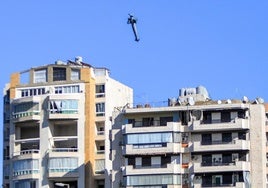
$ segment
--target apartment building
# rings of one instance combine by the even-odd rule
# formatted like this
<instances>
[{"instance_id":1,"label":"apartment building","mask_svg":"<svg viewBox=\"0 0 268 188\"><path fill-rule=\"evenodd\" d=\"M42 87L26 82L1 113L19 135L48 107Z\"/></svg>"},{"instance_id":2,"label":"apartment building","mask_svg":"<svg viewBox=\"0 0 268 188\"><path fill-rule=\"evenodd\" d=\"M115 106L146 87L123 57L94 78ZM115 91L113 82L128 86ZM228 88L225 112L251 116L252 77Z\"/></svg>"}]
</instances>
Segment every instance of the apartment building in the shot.
<instances>
[{"instance_id":1,"label":"apartment building","mask_svg":"<svg viewBox=\"0 0 268 188\"><path fill-rule=\"evenodd\" d=\"M113 118L112 139L112 159L113 163L112 178L112 187L143 188L181 188L222 187L226 188L235 187L239 188L260 187L266 187L266 146L265 109L261 97L251 102L245 97L241 100L219 100L215 101L209 98L206 88L200 86L196 88L185 88L180 90L179 98L169 99L168 105L160 107L151 107L150 104L127 107L114 112Z\"/></svg>"},{"instance_id":2,"label":"apartment building","mask_svg":"<svg viewBox=\"0 0 268 188\"><path fill-rule=\"evenodd\" d=\"M3 125L4 136L3 187L8 188L56 188L60 187L77 188L100 188L109 187L110 183L110 174L112 166L110 159L110 143L109 134L111 127L112 112L114 107L126 105L128 103L133 103L133 90L125 85L111 78L108 68L97 68L83 62L81 57L77 57L74 61L66 61L68 62L57 61L53 64L28 69L30 70L12 74L10 80L4 89L4 127Z\"/></svg>"}]
</instances>

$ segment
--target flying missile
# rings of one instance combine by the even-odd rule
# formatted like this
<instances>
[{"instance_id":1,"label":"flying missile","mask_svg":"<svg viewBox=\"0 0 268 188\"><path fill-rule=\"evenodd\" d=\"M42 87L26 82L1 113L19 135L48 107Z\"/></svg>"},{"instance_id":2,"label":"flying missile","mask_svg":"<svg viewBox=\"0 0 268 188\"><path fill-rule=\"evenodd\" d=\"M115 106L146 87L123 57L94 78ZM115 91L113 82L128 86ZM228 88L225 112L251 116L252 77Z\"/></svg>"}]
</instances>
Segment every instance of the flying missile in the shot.
<instances>
[{"instance_id":1,"label":"flying missile","mask_svg":"<svg viewBox=\"0 0 268 188\"><path fill-rule=\"evenodd\" d=\"M135 37L135 41L139 42L138 41L140 40L138 34L136 25L137 21L136 17L135 19L133 15L129 14L129 18L128 19L127 24L131 24L133 32L134 32Z\"/></svg>"}]
</instances>

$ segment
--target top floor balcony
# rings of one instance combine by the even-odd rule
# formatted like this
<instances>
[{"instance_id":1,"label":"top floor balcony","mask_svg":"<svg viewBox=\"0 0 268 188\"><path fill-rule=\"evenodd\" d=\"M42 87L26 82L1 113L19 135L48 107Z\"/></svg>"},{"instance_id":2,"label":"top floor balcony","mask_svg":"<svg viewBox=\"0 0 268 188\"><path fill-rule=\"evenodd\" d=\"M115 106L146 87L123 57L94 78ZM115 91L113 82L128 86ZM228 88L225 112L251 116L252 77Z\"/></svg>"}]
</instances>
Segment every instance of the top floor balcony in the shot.
<instances>
[{"instance_id":1,"label":"top floor balcony","mask_svg":"<svg viewBox=\"0 0 268 188\"><path fill-rule=\"evenodd\" d=\"M190 151L193 152L198 152L215 151L221 151L238 150L249 150L250 148L250 142L246 140L234 140L231 142L224 142L214 141L205 143L199 142L201 141L193 142L193 143L190 147Z\"/></svg>"},{"instance_id":2,"label":"top floor balcony","mask_svg":"<svg viewBox=\"0 0 268 188\"><path fill-rule=\"evenodd\" d=\"M228 122L208 123L201 123L201 121L200 120L196 121L192 121L194 122L189 126L190 131L195 132L210 131L214 131L231 130L238 130L249 129L249 120L247 119L237 118L232 121Z\"/></svg>"},{"instance_id":3,"label":"top floor balcony","mask_svg":"<svg viewBox=\"0 0 268 188\"><path fill-rule=\"evenodd\" d=\"M123 132L124 134L137 133L152 132L153 129L153 132L186 132L188 129L188 127L181 124L181 122L166 122L165 124L161 124L160 121L156 120L155 119L151 125L144 125L142 121L136 121L131 124L126 124L124 130L123 128Z\"/></svg>"}]
</instances>

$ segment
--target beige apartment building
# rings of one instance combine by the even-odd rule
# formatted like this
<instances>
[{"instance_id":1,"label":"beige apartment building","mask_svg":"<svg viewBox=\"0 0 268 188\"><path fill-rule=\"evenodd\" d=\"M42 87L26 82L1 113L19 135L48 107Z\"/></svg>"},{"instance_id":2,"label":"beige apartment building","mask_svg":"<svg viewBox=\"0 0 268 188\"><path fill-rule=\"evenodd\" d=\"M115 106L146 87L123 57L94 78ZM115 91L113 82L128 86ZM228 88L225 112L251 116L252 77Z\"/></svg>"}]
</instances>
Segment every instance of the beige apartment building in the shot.
<instances>
[{"instance_id":1,"label":"beige apartment building","mask_svg":"<svg viewBox=\"0 0 268 188\"><path fill-rule=\"evenodd\" d=\"M123 108L114 112L112 135L112 160L113 164L112 177L112 187L141 188L191 188L212 187L263 188L267 186L267 161L266 156L268 152L266 144L268 136L267 122L268 106L266 106L266 116L265 113L265 107L261 98L251 101L245 97L241 100L219 100L215 101L209 98L207 90L204 87L200 86L196 88L189 88L181 89L178 98L170 99L168 105L159 107L153 107L149 104Z\"/></svg>"},{"instance_id":2,"label":"beige apartment building","mask_svg":"<svg viewBox=\"0 0 268 188\"><path fill-rule=\"evenodd\" d=\"M99 188L110 187L111 182L110 175L112 167L110 152L110 140L109 135L112 123L112 112L115 107L133 103L133 90L125 85L111 78L108 69L104 68L97 68L83 62L81 57L77 57L74 61L70 61L66 62L58 61L53 64L28 69L30 70L12 74L10 79L10 83L5 86L4 93L4 142L3 147L4 151L3 170L3 187L8 188L56 188L60 187L77 188Z\"/></svg>"}]
</instances>

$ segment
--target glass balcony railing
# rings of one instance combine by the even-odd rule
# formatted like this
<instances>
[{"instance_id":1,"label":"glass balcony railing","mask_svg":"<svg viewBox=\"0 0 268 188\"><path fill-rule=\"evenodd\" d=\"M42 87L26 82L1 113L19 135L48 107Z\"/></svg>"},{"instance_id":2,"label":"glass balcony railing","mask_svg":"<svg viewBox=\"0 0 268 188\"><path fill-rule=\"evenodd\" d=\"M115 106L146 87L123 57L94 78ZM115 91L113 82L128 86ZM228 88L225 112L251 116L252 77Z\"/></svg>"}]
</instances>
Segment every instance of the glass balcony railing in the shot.
<instances>
[{"instance_id":1,"label":"glass balcony railing","mask_svg":"<svg viewBox=\"0 0 268 188\"><path fill-rule=\"evenodd\" d=\"M15 119L23 117L27 117L35 115L39 115L41 113L38 111L24 111L26 112L21 112L13 113L12 117Z\"/></svg>"}]
</instances>

